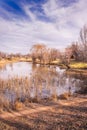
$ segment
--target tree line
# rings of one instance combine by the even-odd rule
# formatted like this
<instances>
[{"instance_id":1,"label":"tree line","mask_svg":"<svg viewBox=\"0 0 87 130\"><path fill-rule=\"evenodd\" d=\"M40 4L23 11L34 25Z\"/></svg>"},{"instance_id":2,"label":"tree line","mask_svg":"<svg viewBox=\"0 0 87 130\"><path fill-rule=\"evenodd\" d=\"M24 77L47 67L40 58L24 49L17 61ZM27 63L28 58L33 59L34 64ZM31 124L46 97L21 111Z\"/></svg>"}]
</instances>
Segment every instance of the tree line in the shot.
<instances>
[{"instance_id":1,"label":"tree line","mask_svg":"<svg viewBox=\"0 0 87 130\"><path fill-rule=\"evenodd\" d=\"M44 64L49 63L49 64L53 61L58 60L56 59L60 59L61 63L65 64L68 68L68 64L70 63L71 59L75 59L73 60L78 61L87 62L87 27L85 24L82 29L80 31L79 36L79 40L71 43L71 45L66 48L65 49L65 50L61 52L60 50L53 48L49 48L44 44L37 44L33 45L30 51L30 54L23 55L19 53L15 54L11 53L13 54L9 54L1 52L0 53L0 60L4 58L5 60L5 58L10 60L15 57L20 57L18 58L22 57L27 58L31 57L32 58L32 62L35 63L36 63L37 58L40 62L40 63Z\"/></svg>"},{"instance_id":2,"label":"tree line","mask_svg":"<svg viewBox=\"0 0 87 130\"><path fill-rule=\"evenodd\" d=\"M85 25L80 31L79 36L79 40L75 42L72 42L71 45L66 48L65 49L62 53L60 50L53 48L48 48L46 45L42 44L36 44L32 46L31 51L31 55L33 63L35 63L37 58L38 60L39 58L40 63L50 63L55 60L58 59L60 59L61 62L68 66L69 62L70 64L71 59L75 59L73 60L78 61L87 62L87 26Z\"/></svg>"}]
</instances>

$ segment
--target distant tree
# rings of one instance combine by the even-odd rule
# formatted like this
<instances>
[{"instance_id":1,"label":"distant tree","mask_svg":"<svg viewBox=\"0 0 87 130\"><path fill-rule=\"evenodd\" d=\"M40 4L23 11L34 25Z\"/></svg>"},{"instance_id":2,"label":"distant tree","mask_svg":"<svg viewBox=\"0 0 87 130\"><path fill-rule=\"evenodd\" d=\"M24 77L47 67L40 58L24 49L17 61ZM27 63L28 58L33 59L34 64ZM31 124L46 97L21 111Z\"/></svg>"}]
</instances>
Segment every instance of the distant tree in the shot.
<instances>
[{"instance_id":1,"label":"distant tree","mask_svg":"<svg viewBox=\"0 0 87 130\"><path fill-rule=\"evenodd\" d=\"M61 52L60 61L61 63L67 67L67 69L70 69L70 65L69 67L70 61L70 55L68 56L67 57L66 52Z\"/></svg>"},{"instance_id":2,"label":"distant tree","mask_svg":"<svg viewBox=\"0 0 87 130\"><path fill-rule=\"evenodd\" d=\"M72 42L72 44L68 47L65 49L65 53L67 57L68 61L69 63L71 59L78 60L79 60L79 47L78 42Z\"/></svg>"},{"instance_id":3,"label":"distant tree","mask_svg":"<svg viewBox=\"0 0 87 130\"><path fill-rule=\"evenodd\" d=\"M0 52L0 60L3 59L5 59L7 55L6 53L2 52Z\"/></svg>"},{"instance_id":4,"label":"distant tree","mask_svg":"<svg viewBox=\"0 0 87 130\"><path fill-rule=\"evenodd\" d=\"M72 57L76 60L78 60L79 56L79 49L78 42L73 42L71 45L72 52L72 56L71 59Z\"/></svg>"},{"instance_id":5,"label":"distant tree","mask_svg":"<svg viewBox=\"0 0 87 130\"><path fill-rule=\"evenodd\" d=\"M20 58L21 56L21 54L20 53L16 53L16 55L15 56Z\"/></svg>"},{"instance_id":6,"label":"distant tree","mask_svg":"<svg viewBox=\"0 0 87 130\"><path fill-rule=\"evenodd\" d=\"M69 65L69 63L72 57L77 61L80 61L87 62L87 26L85 25L80 31L80 36L79 41L75 42L73 42L70 46L65 49L65 59Z\"/></svg>"},{"instance_id":7,"label":"distant tree","mask_svg":"<svg viewBox=\"0 0 87 130\"><path fill-rule=\"evenodd\" d=\"M83 25L85 26L81 29L80 34L80 45L79 46L80 50L81 60L86 61L87 61L87 25Z\"/></svg>"},{"instance_id":8,"label":"distant tree","mask_svg":"<svg viewBox=\"0 0 87 130\"><path fill-rule=\"evenodd\" d=\"M32 46L31 51L31 56L34 64L37 58L40 60L40 64L41 63L43 59L43 55L45 51L46 47L46 45L42 44L36 44Z\"/></svg>"},{"instance_id":9,"label":"distant tree","mask_svg":"<svg viewBox=\"0 0 87 130\"><path fill-rule=\"evenodd\" d=\"M53 61L57 59L60 55L60 51L54 48L51 48L50 51L50 60Z\"/></svg>"},{"instance_id":10,"label":"distant tree","mask_svg":"<svg viewBox=\"0 0 87 130\"><path fill-rule=\"evenodd\" d=\"M72 48L71 47L67 47L66 49L65 47L65 55L64 53L65 57L65 58L68 64L69 64L72 56Z\"/></svg>"}]
</instances>

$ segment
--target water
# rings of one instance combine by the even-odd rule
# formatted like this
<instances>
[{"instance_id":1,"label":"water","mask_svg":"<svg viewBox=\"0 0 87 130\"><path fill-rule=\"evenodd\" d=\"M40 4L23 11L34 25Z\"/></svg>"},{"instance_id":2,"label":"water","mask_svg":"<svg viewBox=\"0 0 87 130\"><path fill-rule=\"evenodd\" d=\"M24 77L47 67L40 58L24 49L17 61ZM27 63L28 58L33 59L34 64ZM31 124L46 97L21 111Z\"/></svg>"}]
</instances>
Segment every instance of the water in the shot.
<instances>
[{"instance_id":1,"label":"water","mask_svg":"<svg viewBox=\"0 0 87 130\"><path fill-rule=\"evenodd\" d=\"M32 65L30 63L26 62L19 62L15 63L11 64L13 63L9 64L7 64L7 65L1 68L0 69L0 78L2 78L6 79L18 76L18 77L22 77L29 76L30 72L31 74L31 69Z\"/></svg>"},{"instance_id":2,"label":"water","mask_svg":"<svg viewBox=\"0 0 87 130\"><path fill-rule=\"evenodd\" d=\"M0 76L1 82L0 86L1 92L2 94L2 90L4 92L3 94L5 99L7 99L11 102L14 102L17 98L22 99L26 98L27 97L33 97L37 96L43 98L49 97L52 95L57 94L55 95L60 95L64 93L72 93L72 94L80 88L77 86L80 86L82 82L80 79L73 77L75 76L66 75L66 71L65 69L61 69L57 66L48 66L32 65L31 63L25 62L17 62L19 63L8 64L0 69Z\"/></svg>"}]
</instances>

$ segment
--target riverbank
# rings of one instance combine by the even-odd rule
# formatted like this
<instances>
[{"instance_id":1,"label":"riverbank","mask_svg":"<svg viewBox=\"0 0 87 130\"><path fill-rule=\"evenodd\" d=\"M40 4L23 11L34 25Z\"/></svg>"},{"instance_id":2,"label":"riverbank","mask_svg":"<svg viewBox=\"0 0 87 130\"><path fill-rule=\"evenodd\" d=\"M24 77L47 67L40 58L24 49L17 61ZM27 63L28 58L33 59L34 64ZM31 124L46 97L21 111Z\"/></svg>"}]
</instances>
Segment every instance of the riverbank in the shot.
<instances>
[{"instance_id":1,"label":"riverbank","mask_svg":"<svg viewBox=\"0 0 87 130\"><path fill-rule=\"evenodd\" d=\"M82 76L87 77L87 69L68 69L70 70L66 70L66 74L71 75L76 75L81 77Z\"/></svg>"},{"instance_id":2,"label":"riverbank","mask_svg":"<svg viewBox=\"0 0 87 130\"><path fill-rule=\"evenodd\" d=\"M8 63L21 62L32 62L32 58L20 58L16 57L18 58L9 59L11 60L5 59L0 60L0 65L7 64ZM69 65L71 69L87 69L87 62L81 62L71 61ZM53 65L57 65L63 68L67 68L66 67L65 65L61 63L59 59L56 60L49 63L45 63L45 65ZM35 63L36 64L40 64L44 65L43 63L39 63L41 62L37 59Z\"/></svg>"},{"instance_id":3,"label":"riverbank","mask_svg":"<svg viewBox=\"0 0 87 130\"><path fill-rule=\"evenodd\" d=\"M10 60L6 59L4 59L0 60L0 66L1 66L5 65L9 63L22 62L32 62L32 59L30 58L25 59L27 58L14 58Z\"/></svg>"},{"instance_id":4,"label":"riverbank","mask_svg":"<svg viewBox=\"0 0 87 130\"><path fill-rule=\"evenodd\" d=\"M72 61L67 65L71 68L69 69L84 69L82 70L87 69L87 62L80 62L76 61ZM61 63L62 62L58 59L49 63L45 63L45 65L55 65L65 69L67 69L67 66L65 64ZM40 61L38 60L36 60L35 64L39 64L44 65L44 63L40 63ZM32 63L32 60L31 61Z\"/></svg>"},{"instance_id":5,"label":"riverbank","mask_svg":"<svg viewBox=\"0 0 87 130\"><path fill-rule=\"evenodd\" d=\"M70 64L70 68L75 69L87 69L87 62L71 62Z\"/></svg>"},{"instance_id":6,"label":"riverbank","mask_svg":"<svg viewBox=\"0 0 87 130\"><path fill-rule=\"evenodd\" d=\"M60 100L53 102L55 101L45 101L38 103L27 103L27 107L24 107L20 110L16 111L4 112L1 114L0 115L0 130L20 130L18 129L27 130L63 130L86 130L87 128L87 95L81 95L75 94L75 95L67 100Z\"/></svg>"},{"instance_id":7,"label":"riverbank","mask_svg":"<svg viewBox=\"0 0 87 130\"><path fill-rule=\"evenodd\" d=\"M67 65L71 68L69 69L73 69L86 70L87 68L87 62L80 62L76 61L72 61ZM63 64L59 62L55 61L53 63L54 65L58 65L62 68L67 68L66 65ZM52 64L52 63L51 62L51 64Z\"/></svg>"},{"instance_id":8,"label":"riverbank","mask_svg":"<svg viewBox=\"0 0 87 130\"><path fill-rule=\"evenodd\" d=\"M87 63L82 62L78 62L74 61L69 64L70 68L71 69L67 69L67 67L63 64L61 64L59 60L55 60L57 61L53 61L49 64L48 63L44 65L50 65L58 66L62 69L66 69L67 71L66 70L67 74L76 75L74 74L78 75L82 75L87 76ZM0 60L0 67L2 67L9 63L22 62L32 62L32 58L13 58L12 60L4 59ZM39 64L43 65L45 64L41 64L39 60L38 61L37 59L36 64Z\"/></svg>"}]
</instances>

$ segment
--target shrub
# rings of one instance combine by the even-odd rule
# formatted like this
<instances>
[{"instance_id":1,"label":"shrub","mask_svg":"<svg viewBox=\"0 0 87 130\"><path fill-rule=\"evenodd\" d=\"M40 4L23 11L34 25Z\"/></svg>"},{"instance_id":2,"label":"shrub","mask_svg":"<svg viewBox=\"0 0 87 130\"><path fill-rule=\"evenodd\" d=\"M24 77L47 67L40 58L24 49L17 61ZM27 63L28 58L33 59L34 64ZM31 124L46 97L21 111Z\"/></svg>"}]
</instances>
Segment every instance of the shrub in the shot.
<instances>
[{"instance_id":1,"label":"shrub","mask_svg":"<svg viewBox=\"0 0 87 130\"><path fill-rule=\"evenodd\" d=\"M14 109L17 110L21 110L24 106L24 104L22 102L18 101L16 101L14 105Z\"/></svg>"},{"instance_id":2,"label":"shrub","mask_svg":"<svg viewBox=\"0 0 87 130\"><path fill-rule=\"evenodd\" d=\"M68 100L71 95L71 93L64 93L60 95L59 94L59 99Z\"/></svg>"}]
</instances>

